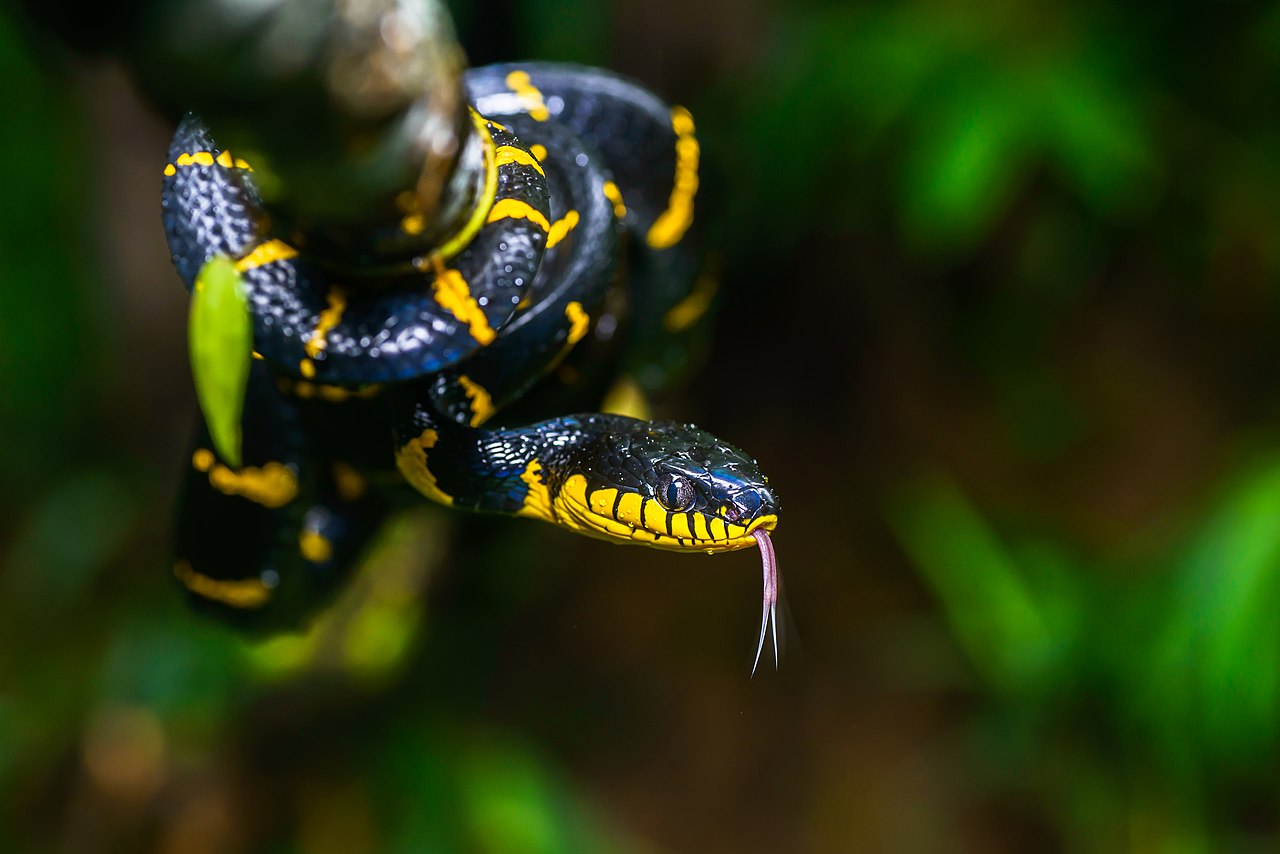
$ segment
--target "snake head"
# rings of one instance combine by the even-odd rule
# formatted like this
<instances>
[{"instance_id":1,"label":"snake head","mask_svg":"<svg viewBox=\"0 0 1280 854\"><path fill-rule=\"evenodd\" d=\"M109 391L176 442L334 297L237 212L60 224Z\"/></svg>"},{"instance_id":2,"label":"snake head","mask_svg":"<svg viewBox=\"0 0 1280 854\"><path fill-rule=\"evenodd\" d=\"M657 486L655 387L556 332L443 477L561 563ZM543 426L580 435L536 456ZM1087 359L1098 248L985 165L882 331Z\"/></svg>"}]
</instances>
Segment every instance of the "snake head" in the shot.
<instances>
[{"instance_id":1,"label":"snake head","mask_svg":"<svg viewBox=\"0 0 1280 854\"><path fill-rule=\"evenodd\" d=\"M643 440L632 443L630 453L653 459L653 475L646 479L648 496L661 508L663 529L669 518L672 528L683 527L678 520L681 515L687 519L692 547L716 551L755 546L753 532L757 529L772 530L777 524L778 500L757 462L739 449L692 425L658 423L652 425Z\"/></svg>"},{"instance_id":2,"label":"snake head","mask_svg":"<svg viewBox=\"0 0 1280 854\"><path fill-rule=\"evenodd\" d=\"M669 422L648 422L617 416L588 416L585 433L594 438L573 448L573 463L554 500L558 521L588 534L671 550L716 552L757 547L754 530L772 530L777 524L779 507L776 495L754 459L732 445L692 425Z\"/></svg>"}]
</instances>

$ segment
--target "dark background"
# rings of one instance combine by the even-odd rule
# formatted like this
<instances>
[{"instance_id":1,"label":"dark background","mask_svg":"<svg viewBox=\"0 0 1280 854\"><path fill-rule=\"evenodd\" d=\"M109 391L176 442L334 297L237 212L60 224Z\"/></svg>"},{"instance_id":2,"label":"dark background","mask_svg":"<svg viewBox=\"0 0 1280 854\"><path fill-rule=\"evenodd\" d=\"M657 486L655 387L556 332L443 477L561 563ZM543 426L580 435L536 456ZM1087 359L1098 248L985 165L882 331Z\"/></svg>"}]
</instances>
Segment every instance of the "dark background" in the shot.
<instances>
[{"instance_id":1,"label":"dark background","mask_svg":"<svg viewBox=\"0 0 1280 854\"><path fill-rule=\"evenodd\" d=\"M1280 410L1280 270L1280 10L1267 4L915 2L891 4L764 0L490 3L452 7L472 63L527 58L582 61L623 71L694 111L706 169L698 214L726 261L719 321L703 370L663 413L694 421L757 455L784 501L777 537L790 615L783 667L748 678L759 611L759 562L752 552L709 559L610 546L523 521L466 519L427 507L392 520L349 594L308 634L252 643L185 610L168 572L167 537L194 408L185 344L186 298L168 261L159 216L160 173L171 128L142 102L117 64L69 53L0 6L0 678L0 851L493 851L1265 851L1280 845Z\"/></svg>"}]
</instances>

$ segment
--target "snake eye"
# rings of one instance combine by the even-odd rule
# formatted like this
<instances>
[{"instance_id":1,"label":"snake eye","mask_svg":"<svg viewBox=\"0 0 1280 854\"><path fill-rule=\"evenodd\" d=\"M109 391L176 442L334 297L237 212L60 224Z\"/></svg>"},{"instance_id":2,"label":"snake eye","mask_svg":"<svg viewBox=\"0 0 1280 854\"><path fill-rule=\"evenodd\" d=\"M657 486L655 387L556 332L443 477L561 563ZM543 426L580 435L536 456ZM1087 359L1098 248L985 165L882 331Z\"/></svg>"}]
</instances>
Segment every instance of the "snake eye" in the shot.
<instances>
[{"instance_id":1,"label":"snake eye","mask_svg":"<svg viewBox=\"0 0 1280 854\"><path fill-rule=\"evenodd\" d=\"M664 474L659 479L655 488L655 496L660 504L669 511L684 511L692 506L694 498L694 490L689 480L680 475Z\"/></svg>"}]
</instances>

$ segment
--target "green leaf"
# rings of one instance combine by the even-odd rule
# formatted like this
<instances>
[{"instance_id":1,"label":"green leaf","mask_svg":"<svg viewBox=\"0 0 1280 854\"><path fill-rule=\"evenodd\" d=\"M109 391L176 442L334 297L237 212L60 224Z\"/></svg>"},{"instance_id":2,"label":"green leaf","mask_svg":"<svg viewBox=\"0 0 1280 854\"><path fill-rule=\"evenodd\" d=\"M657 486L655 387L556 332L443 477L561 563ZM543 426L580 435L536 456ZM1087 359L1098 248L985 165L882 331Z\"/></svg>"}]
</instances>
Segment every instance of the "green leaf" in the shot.
<instances>
[{"instance_id":1,"label":"green leaf","mask_svg":"<svg viewBox=\"0 0 1280 854\"><path fill-rule=\"evenodd\" d=\"M1273 605L1280 594L1280 526L1276 526L1275 511L1280 504L1280 457L1254 460L1212 511L1176 571L1179 587L1163 634L1148 661L1147 714L1155 722L1168 722L1170 736L1203 748L1206 761L1238 769L1271 761L1277 746L1274 723L1280 711L1280 620ZM1201 738L1186 737L1198 728Z\"/></svg>"},{"instance_id":2,"label":"green leaf","mask_svg":"<svg viewBox=\"0 0 1280 854\"><path fill-rule=\"evenodd\" d=\"M946 253L965 253L986 236L996 219L1003 214L1026 173L1032 150L1026 105L1017 86L993 69L972 61L968 66L958 66L949 79L940 83L929 111L905 150L901 178L901 218L908 237L923 251Z\"/></svg>"},{"instance_id":3,"label":"green leaf","mask_svg":"<svg viewBox=\"0 0 1280 854\"><path fill-rule=\"evenodd\" d=\"M190 309L189 326L190 356L197 395L216 452L233 467L241 466L241 419L252 354L252 323L247 297L238 271L229 257L219 255L209 260L197 276Z\"/></svg>"},{"instance_id":4,"label":"green leaf","mask_svg":"<svg viewBox=\"0 0 1280 854\"><path fill-rule=\"evenodd\" d=\"M998 689L1018 694L1041 683L1062 639L1054 633L1020 568L991 529L954 484L940 475L923 481L907 492L890 514L890 522L900 542L935 592L960 642L979 671Z\"/></svg>"},{"instance_id":5,"label":"green leaf","mask_svg":"<svg viewBox=\"0 0 1280 854\"><path fill-rule=\"evenodd\" d=\"M1036 110L1048 155L1076 192L1102 217L1123 217L1144 211L1154 203L1160 180L1156 142L1141 110L1134 107L1151 99L1105 56L1086 54L1065 60L1037 83Z\"/></svg>"}]
</instances>

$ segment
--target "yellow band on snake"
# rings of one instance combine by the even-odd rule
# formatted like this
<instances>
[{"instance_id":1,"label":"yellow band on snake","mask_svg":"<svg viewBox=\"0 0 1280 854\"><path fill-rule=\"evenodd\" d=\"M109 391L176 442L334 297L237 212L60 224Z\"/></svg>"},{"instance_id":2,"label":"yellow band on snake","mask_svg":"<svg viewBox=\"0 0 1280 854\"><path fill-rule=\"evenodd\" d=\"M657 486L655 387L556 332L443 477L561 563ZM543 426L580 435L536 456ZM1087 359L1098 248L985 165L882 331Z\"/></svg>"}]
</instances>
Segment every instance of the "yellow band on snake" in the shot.
<instances>
[{"instance_id":1,"label":"yellow band on snake","mask_svg":"<svg viewBox=\"0 0 1280 854\"><path fill-rule=\"evenodd\" d=\"M484 183L480 197L468 220L456 234L441 244L433 253L442 259L447 259L455 255L465 248L486 222L488 214L494 203L497 187L497 171L496 147L486 119L473 108L468 108L474 125L480 133L484 148L485 170Z\"/></svg>"}]
</instances>

